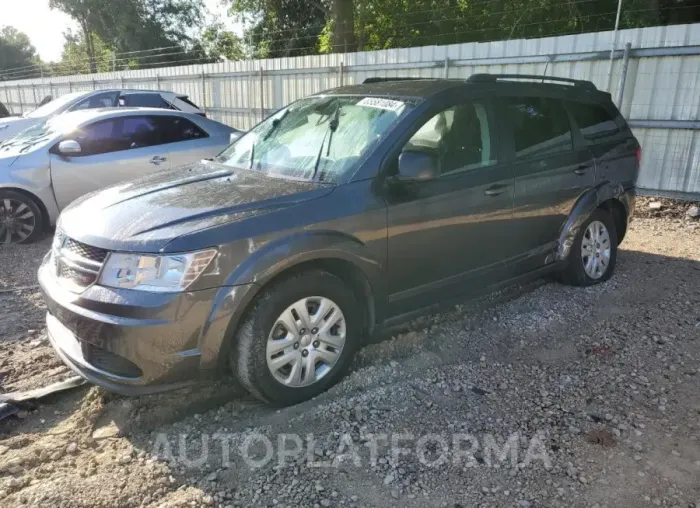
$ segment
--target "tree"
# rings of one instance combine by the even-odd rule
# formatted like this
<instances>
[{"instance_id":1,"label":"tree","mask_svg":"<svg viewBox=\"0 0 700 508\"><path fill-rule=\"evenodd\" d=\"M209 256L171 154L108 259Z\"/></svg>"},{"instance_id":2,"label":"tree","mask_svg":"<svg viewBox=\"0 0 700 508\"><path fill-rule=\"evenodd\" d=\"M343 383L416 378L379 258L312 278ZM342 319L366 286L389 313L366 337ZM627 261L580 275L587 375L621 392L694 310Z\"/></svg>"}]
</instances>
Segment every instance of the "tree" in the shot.
<instances>
[{"instance_id":1,"label":"tree","mask_svg":"<svg viewBox=\"0 0 700 508\"><path fill-rule=\"evenodd\" d=\"M107 47L99 36L93 34L91 38L91 46L87 44L82 33L74 33L70 30L63 34L65 38L61 61L51 67L55 74L82 74L92 72L106 72L111 71L114 64L114 53ZM90 56L91 49L94 53Z\"/></svg>"},{"instance_id":2,"label":"tree","mask_svg":"<svg viewBox=\"0 0 700 508\"><path fill-rule=\"evenodd\" d=\"M109 0L50 0L49 5L66 13L77 22L81 30L81 39L85 46L90 72L96 72L98 52L95 42L97 36L103 41L104 45L119 55L117 62L117 68L131 67L136 62L142 67L152 67L170 64L194 58L187 49L195 44L189 33L193 33L202 26L203 13L207 11L202 0L121 0L117 3Z\"/></svg>"},{"instance_id":3,"label":"tree","mask_svg":"<svg viewBox=\"0 0 700 508\"><path fill-rule=\"evenodd\" d=\"M106 3L102 0L49 0L49 8L60 10L67 14L77 22L81 30L89 65L89 72L96 73L95 50L93 38L97 28L100 24L100 11Z\"/></svg>"},{"instance_id":4,"label":"tree","mask_svg":"<svg viewBox=\"0 0 700 508\"><path fill-rule=\"evenodd\" d=\"M23 74L33 70L35 65L39 61L34 47L31 43L27 35L10 26L0 27L0 75L8 79L13 79L13 76L22 77ZM10 70L5 74L2 72Z\"/></svg>"},{"instance_id":5,"label":"tree","mask_svg":"<svg viewBox=\"0 0 700 508\"><path fill-rule=\"evenodd\" d=\"M213 61L232 60L241 60L245 58L244 50L241 39L237 35L230 31L225 30L223 24L219 23L214 23L205 29L202 35L201 47L206 56Z\"/></svg>"}]
</instances>

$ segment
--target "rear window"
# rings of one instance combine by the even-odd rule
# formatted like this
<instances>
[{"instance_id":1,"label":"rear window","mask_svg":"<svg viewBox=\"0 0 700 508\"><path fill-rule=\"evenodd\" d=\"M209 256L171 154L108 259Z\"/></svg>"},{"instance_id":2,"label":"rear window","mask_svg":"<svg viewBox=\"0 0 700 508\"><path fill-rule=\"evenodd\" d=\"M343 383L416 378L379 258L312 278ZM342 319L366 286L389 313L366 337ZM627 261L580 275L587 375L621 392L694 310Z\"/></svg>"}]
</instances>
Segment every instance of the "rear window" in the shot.
<instances>
[{"instance_id":1,"label":"rear window","mask_svg":"<svg viewBox=\"0 0 700 508\"><path fill-rule=\"evenodd\" d=\"M573 145L570 122L562 104L559 100L542 97L506 97L506 104L509 123L512 124L516 158L540 157L573 150Z\"/></svg>"},{"instance_id":2,"label":"rear window","mask_svg":"<svg viewBox=\"0 0 700 508\"><path fill-rule=\"evenodd\" d=\"M186 96L178 96L177 98L181 100L191 106L198 109L201 109Z\"/></svg>"},{"instance_id":3,"label":"rear window","mask_svg":"<svg viewBox=\"0 0 700 508\"><path fill-rule=\"evenodd\" d=\"M586 140L594 142L611 138L620 132L619 128L615 121L613 114L602 106L584 103L574 102L568 102L567 106L580 130L583 136Z\"/></svg>"},{"instance_id":4,"label":"rear window","mask_svg":"<svg viewBox=\"0 0 700 508\"><path fill-rule=\"evenodd\" d=\"M160 94L154 93L135 93L121 96L119 102L120 106L133 107L147 107L165 109L171 109L171 105L162 98Z\"/></svg>"}]
</instances>

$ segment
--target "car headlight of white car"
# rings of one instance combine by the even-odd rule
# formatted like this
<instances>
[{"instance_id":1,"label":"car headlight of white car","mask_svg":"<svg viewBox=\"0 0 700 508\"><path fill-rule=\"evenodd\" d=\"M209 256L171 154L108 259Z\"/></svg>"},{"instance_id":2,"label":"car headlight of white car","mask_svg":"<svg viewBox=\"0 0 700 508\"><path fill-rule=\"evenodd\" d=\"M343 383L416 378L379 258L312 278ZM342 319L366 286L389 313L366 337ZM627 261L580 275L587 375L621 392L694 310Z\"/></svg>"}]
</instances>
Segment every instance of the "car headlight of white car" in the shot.
<instances>
[{"instance_id":1,"label":"car headlight of white car","mask_svg":"<svg viewBox=\"0 0 700 508\"><path fill-rule=\"evenodd\" d=\"M200 251L188 253L164 255L151 255L113 252L109 255L101 272L99 284L108 287L133 289L154 292L176 292L185 290L196 280L217 255L217 249L207 249Z\"/></svg>"}]
</instances>

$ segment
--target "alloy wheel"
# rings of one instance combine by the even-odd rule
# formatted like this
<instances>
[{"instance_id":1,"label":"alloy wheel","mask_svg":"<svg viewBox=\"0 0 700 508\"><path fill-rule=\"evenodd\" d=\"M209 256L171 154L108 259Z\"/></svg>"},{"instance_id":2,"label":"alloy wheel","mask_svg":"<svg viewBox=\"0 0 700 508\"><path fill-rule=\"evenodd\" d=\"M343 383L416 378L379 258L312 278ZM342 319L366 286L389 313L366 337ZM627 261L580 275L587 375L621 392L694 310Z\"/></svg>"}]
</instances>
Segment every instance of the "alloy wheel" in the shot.
<instances>
[{"instance_id":1,"label":"alloy wheel","mask_svg":"<svg viewBox=\"0 0 700 508\"><path fill-rule=\"evenodd\" d=\"M581 253L584 269L587 275L593 279L599 279L604 275L610 262L611 250L610 236L606 227L602 222L595 220L589 224L584 233L581 244Z\"/></svg>"},{"instance_id":2,"label":"alloy wheel","mask_svg":"<svg viewBox=\"0 0 700 508\"><path fill-rule=\"evenodd\" d=\"M22 201L10 198L0 199L0 243L5 244L15 243L24 241L33 233L36 226L36 216L30 207Z\"/></svg>"},{"instance_id":3,"label":"alloy wheel","mask_svg":"<svg viewBox=\"0 0 700 508\"><path fill-rule=\"evenodd\" d=\"M266 345L266 358L268 368L276 380L287 386L296 388L310 385L318 381L331 371L340 358L346 340L346 323L344 315L336 303L326 297L312 296L297 301L285 309L272 326Z\"/></svg>"}]
</instances>

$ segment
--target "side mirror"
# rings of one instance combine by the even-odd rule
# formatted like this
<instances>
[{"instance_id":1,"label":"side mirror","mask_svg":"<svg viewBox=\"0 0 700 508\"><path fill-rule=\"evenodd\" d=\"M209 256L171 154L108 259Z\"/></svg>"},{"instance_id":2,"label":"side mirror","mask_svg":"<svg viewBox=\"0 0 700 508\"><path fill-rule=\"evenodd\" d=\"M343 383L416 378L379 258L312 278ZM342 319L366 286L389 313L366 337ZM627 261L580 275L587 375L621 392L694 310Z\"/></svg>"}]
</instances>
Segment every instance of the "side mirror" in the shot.
<instances>
[{"instance_id":1,"label":"side mirror","mask_svg":"<svg viewBox=\"0 0 700 508\"><path fill-rule=\"evenodd\" d=\"M425 152L413 151L405 151L400 154L398 161L398 171L397 180L403 182L410 182L427 181L435 179L439 177L439 170L435 157Z\"/></svg>"},{"instance_id":2,"label":"side mirror","mask_svg":"<svg viewBox=\"0 0 700 508\"><path fill-rule=\"evenodd\" d=\"M82 150L80 145L77 141L73 140L64 140L59 143L58 148L58 152L63 155L69 155L80 154Z\"/></svg>"}]
</instances>

